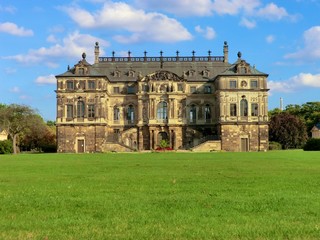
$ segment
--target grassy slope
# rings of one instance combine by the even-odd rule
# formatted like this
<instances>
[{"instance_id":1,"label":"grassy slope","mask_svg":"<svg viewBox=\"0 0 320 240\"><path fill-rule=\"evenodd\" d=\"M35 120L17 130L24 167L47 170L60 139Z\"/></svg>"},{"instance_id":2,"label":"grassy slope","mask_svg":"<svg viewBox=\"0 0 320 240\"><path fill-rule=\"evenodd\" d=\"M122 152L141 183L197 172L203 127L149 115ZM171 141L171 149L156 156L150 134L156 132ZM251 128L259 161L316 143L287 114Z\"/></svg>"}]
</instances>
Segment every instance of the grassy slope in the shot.
<instances>
[{"instance_id":1,"label":"grassy slope","mask_svg":"<svg viewBox=\"0 0 320 240\"><path fill-rule=\"evenodd\" d=\"M281 151L280 152L236 153L176 153L88 154L81 155L67 154L0 156L0 239L223 239L317 239L320 235L320 156L319 152Z\"/></svg>"}]
</instances>

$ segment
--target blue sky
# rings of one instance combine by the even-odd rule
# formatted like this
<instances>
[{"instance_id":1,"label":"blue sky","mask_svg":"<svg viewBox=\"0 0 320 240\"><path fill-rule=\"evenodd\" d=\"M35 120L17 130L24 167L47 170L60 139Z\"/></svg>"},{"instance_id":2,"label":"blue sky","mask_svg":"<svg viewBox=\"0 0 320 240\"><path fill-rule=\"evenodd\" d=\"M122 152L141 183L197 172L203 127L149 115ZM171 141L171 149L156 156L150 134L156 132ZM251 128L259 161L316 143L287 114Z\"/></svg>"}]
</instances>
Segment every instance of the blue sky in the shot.
<instances>
[{"instance_id":1,"label":"blue sky","mask_svg":"<svg viewBox=\"0 0 320 240\"><path fill-rule=\"evenodd\" d=\"M302 104L309 101L320 101L320 0L287 0L277 1L255 0L131 0L124 1L92 0L79 0L71 1L59 0L51 1L29 0L0 1L0 103L10 104L11 103L26 104L37 110L46 120L55 120L56 113L55 76L66 71L68 65L72 66L80 60L82 53L86 52L88 61L93 63L94 44L97 40L100 44L101 56L110 56L113 50L116 56L126 56L129 49L133 56L142 56L144 51L148 51L148 56L158 56L161 49L165 56L173 56L178 49L181 55L190 56L194 49L196 56L206 56L210 49L215 56L223 56L223 43L227 40L229 47L229 62L236 62L238 50L242 52L242 58L263 72L268 73L269 101L269 110L279 106L280 97L284 98L284 106L291 104Z\"/></svg>"}]
</instances>

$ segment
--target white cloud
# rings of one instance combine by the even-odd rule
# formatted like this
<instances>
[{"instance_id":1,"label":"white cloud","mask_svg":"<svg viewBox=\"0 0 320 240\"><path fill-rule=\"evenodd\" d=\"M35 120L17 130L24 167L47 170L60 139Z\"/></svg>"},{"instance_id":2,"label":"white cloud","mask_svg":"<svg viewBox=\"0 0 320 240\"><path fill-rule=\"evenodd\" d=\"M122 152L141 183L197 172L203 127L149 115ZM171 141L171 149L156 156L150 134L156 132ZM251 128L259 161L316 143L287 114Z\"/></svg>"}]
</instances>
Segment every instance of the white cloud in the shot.
<instances>
[{"instance_id":1,"label":"white cloud","mask_svg":"<svg viewBox=\"0 0 320 240\"><path fill-rule=\"evenodd\" d=\"M240 25L250 29L252 29L256 27L256 23L255 21L251 21L246 18L242 18L240 22Z\"/></svg>"},{"instance_id":2,"label":"white cloud","mask_svg":"<svg viewBox=\"0 0 320 240\"><path fill-rule=\"evenodd\" d=\"M308 73L301 73L291 78L290 81L292 81L294 84L299 85L305 86L312 87L320 88L320 74L315 74L315 75Z\"/></svg>"},{"instance_id":3,"label":"white cloud","mask_svg":"<svg viewBox=\"0 0 320 240\"><path fill-rule=\"evenodd\" d=\"M268 87L272 95L272 92L285 92L283 93L293 92L302 87L307 87L320 88L320 74L302 73L298 73L300 74L296 75L285 81L268 81Z\"/></svg>"},{"instance_id":4,"label":"white cloud","mask_svg":"<svg viewBox=\"0 0 320 240\"><path fill-rule=\"evenodd\" d=\"M21 63L29 64L40 63L44 62L47 65L52 67L57 66L57 62L63 55L63 58L71 58L80 57L83 52L87 52L87 58L89 62L93 62L94 56L93 52L95 42L99 42L101 47L102 46L106 47L110 44L106 41L92 36L87 34L81 34L76 31L64 38L61 42L51 46L47 48L46 47L42 47L38 49L32 49L26 54L21 54L12 56L4 57L6 59L11 59ZM104 54L103 49L100 49L101 54Z\"/></svg>"},{"instance_id":5,"label":"white cloud","mask_svg":"<svg viewBox=\"0 0 320 240\"><path fill-rule=\"evenodd\" d=\"M21 91L19 87L16 86L12 88L11 87L10 92L15 93L20 93Z\"/></svg>"},{"instance_id":6,"label":"white cloud","mask_svg":"<svg viewBox=\"0 0 320 240\"><path fill-rule=\"evenodd\" d=\"M275 40L275 36L273 35L268 35L266 38L266 42L269 43L273 43Z\"/></svg>"},{"instance_id":7,"label":"white cloud","mask_svg":"<svg viewBox=\"0 0 320 240\"><path fill-rule=\"evenodd\" d=\"M48 76L40 76L35 80L35 84L36 83L40 85L49 84L56 84L56 79L54 75L52 74Z\"/></svg>"},{"instance_id":8,"label":"white cloud","mask_svg":"<svg viewBox=\"0 0 320 240\"><path fill-rule=\"evenodd\" d=\"M52 34L47 37L47 41L53 43L57 43L58 41L58 39Z\"/></svg>"},{"instance_id":9,"label":"white cloud","mask_svg":"<svg viewBox=\"0 0 320 240\"><path fill-rule=\"evenodd\" d=\"M225 15L226 14L231 15L235 15L239 14L242 10L245 13L249 13L253 12L256 8L260 6L261 4L259 0L215 0L213 3L213 11L221 15Z\"/></svg>"},{"instance_id":10,"label":"white cloud","mask_svg":"<svg viewBox=\"0 0 320 240\"><path fill-rule=\"evenodd\" d=\"M16 8L12 6L1 6L0 4L0 12L7 12L12 14L16 12Z\"/></svg>"},{"instance_id":11,"label":"white cloud","mask_svg":"<svg viewBox=\"0 0 320 240\"><path fill-rule=\"evenodd\" d=\"M280 20L286 17L289 17L289 15L285 8L277 6L277 5L273 3L269 3L269 4L265 6L265 7L258 10L256 14L257 16L268 19L273 21Z\"/></svg>"},{"instance_id":12,"label":"white cloud","mask_svg":"<svg viewBox=\"0 0 320 240\"><path fill-rule=\"evenodd\" d=\"M123 2L118 2L114 3L109 1L104 4L101 10L92 13L78 7L68 7L64 9L68 14L80 27L87 28L99 28L126 31L126 34L119 34L114 38L121 42L128 42L126 43L144 41L167 42L174 42L188 40L192 40L192 35L177 20L168 17L162 14L153 12L147 13L142 10L136 9Z\"/></svg>"},{"instance_id":13,"label":"white cloud","mask_svg":"<svg viewBox=\"0 0 320 240\"><path fill-rule=\"evenodd\" d=\"M208 26L204 29L202 29L200 25L198 25L195 27L195 31L203 35L206 39L211 40L215 38L216 37L216 33L214 29L212 27L208 27Z\"/></svg>"},{"instance_id":14,"label":"white cloud","mask_svg":"<svg viewBox=\"0 0 320 240\"><path fill-rule=\"evenodd\" d=\"M5 23L0 23L0 32L4 32L12 35L21 36L33 36L33 31L28 29L24 29L23 27L19 27L15 24L10 22L3 22Z\"/></svg>"},{"instance_id":15,"label":"white cloud","mask_svg":"<svg viewBox=\"0 0 320 240\"><path fill-rule=\"evenodd\" d=\"M304 48L301 49L296 52L292 53L286 55L285 58L290 59L307 60L320 59L320 43L319 45L320 39L320 26L315 26L305 31L303 35L304 41Z\"/></svg>"},{"instance_id":16,"label":"white cloud","mask_svg":"<svg viewBox=\"0 0 320 240\"><path fill-rule=\"evenodd\" d=\"M212 1L210 0L197 0L195 4L195 0L160 0L162 1L156 0L135 0L135 3L139 8L153 10L153 11L157 11L161 10L167 12L177 15L184 16L205 16L212 15L213 5Z\"/></svg>"},{"instance_id":17,"label":"white cloud","mask_svg":"<svg viewBox=\"0 0 320 240\"><path fill-rule=\"evenodd\" d=\"M287 81L268 81L268 88L270 89L271 95L272 93L273 92L292 92L294 89L291 83Z\"/></svg>"}]
</instances>

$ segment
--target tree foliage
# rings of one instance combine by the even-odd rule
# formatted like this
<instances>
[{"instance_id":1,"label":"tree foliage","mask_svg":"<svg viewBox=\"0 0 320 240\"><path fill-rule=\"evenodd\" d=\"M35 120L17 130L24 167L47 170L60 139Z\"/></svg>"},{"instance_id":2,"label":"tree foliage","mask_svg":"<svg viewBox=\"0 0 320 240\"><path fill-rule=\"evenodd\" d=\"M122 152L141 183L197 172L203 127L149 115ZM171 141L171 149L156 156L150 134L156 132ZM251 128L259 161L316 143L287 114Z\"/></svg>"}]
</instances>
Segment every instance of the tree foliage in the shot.
<instances>
[{"instance_id":1,"label":"tree foliage","mask_svg":"<svg viewBox=\"0 0 320 240\"><path fill-rule=\"evenodd\" d=\"M309 137L311 134L311 130L313 126L320 122L320 102L308 102L299 106L301 105L288 105L285 110L287 112L296 116L300 117L304 122L306 126Z\"/></svg>"},{"instance_id":2,"label":"tree foliage","mask_svg":"<svg viewBox=\"0 0 320 240\"><path fill-rule=\"evenodd\" d=\"M306 127L303 121L298 117L294 115L287 112L281 112L281 113L273 115L270 120L269 140L277 142L281 144L283 149L296 148L300 148L306 143L307 137Z\"/></svg>"},{"instance_id":3,"label":"tree foliage","mask_svg":"<svg viewBox=\"0 0 320 240\"><path fill-rule=\"evenodd\" d=\"M37 114L35 110L34 110L28 106L15 104L7 105L0 104L0 127L4 129L8 132L9 136L12 140L12 146L14 155L19 152L18 146L26 148L29 150L32 149L41 149L41 146L55 145L55 133L54 126L48 126L43 120L40 115Z\"/></svg>"},{"instance_id":4,"label":"tree foliage","mask_svg":"<svg viewBox=\"0 0 320 240\"><path fill-rule=\"evenodd\" d=\"M312 139L309 139L306 143L303 148L303 150L308 151L320 151L320 139L314 138L310 138Z\"/></svg>"}]
</instances>

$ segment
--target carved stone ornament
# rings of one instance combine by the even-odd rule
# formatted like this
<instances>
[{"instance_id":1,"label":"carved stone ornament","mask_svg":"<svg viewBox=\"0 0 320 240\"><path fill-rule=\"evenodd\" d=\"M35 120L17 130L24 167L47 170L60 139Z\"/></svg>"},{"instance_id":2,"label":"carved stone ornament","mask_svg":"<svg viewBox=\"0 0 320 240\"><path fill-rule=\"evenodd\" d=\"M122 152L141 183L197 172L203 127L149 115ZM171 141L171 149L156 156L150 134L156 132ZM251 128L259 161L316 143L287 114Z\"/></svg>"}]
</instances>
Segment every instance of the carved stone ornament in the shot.
<instances>
[{"instance_id":1,"label":"carved stone ornament","mask_svg":"<svg viewBox=\"0 0 320 240\"><path fill-rule=\"evenodd\" d=\"M167 71L157 71L157 72L150 74L143 78L142 81L160 81L167 80L176 81L180 81L184 79L182 78L181 78L177 75L174 73Z\"/></svg>"}]
</instances>

